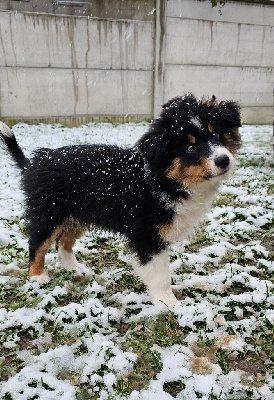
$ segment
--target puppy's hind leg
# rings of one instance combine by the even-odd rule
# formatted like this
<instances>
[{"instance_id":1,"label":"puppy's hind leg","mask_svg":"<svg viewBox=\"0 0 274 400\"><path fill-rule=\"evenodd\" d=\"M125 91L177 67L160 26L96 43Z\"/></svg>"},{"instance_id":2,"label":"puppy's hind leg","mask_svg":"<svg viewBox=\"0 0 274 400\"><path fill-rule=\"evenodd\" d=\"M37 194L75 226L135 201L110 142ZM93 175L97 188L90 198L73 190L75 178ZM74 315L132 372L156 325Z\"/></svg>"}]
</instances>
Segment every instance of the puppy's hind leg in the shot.
<instances>
[{"instance_id":1,"label":"puppy's hind leg","mask_svg":"<svg viewBox=\"0 0 274 400\"><path fill-rule=\"evenodd\" d=\"M154 304L164 304L168 307L172 308L177 305L180 305L180 303L176 298L171 289L171 278L169 268L169 259L168 254L166 250L162 250L161 252L153 256L151 260L145 264L134 268L136 272L148 288L148 292Z\"/></svg>"},{"instance_id":2,"label":"puppy's hind leg","mask_svg":"<svg viewBox=\"0 0 274 400\"><path fill-rule=\"evenodd\" d=\"M44 268L45 260L45 256L48 250L52 243L50 238L44 241L39 245L37 244L37 240L30 236L29 241L29 277L31 281L36 281L40 283L45 283L49 282L49 277L47 273Z\"/></svg>"},{"instance_id":3,"label":"puppy's hind leg","mask_svg":"<svg viewBox=\"0 0 274 400\"><path fill-rule=\"evenodd\" d=\"M84 234L84 229L80 228L69 230L67 228L62 231L62 233L57 242L58 248L58 253L60 261L62 268L68 271L86 269L86 265L78 262L73 252L73 247L77 239L78 239Z\"/></svg>"}]
</instances>

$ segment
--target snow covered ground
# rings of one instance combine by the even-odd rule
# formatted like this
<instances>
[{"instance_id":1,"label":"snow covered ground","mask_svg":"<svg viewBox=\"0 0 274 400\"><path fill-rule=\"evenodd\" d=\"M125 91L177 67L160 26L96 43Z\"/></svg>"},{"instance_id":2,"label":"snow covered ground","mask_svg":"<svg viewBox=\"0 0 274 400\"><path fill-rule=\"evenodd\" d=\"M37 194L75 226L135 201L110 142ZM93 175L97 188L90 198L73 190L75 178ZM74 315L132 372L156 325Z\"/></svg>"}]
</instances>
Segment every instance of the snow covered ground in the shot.
<instances>
[{"instance_id":1,"label":"snow covered ground","mask_svg":"<svg viewBox=\"0 0 274 400\"><path fill-rule=\"evenodd\" d=\"M19 174L2 150L0 158L0 330L0 399L9 400L52 399L56 400L91 399L170 400L257 399L274 400L274 294L273 229L273 196L274 170L270 165L272 126L245 126L241 129L243 143L233 175L222 187L220 194L196 238L182 246L175 246L170 253L173 288L182 303L171 312L151 305L143 287L132 274L130 266L124 262L126 246L118 237L112 238L107 232L92 232L77 242L77 258L88 265L85 276L59 270L55 248L50 251L46 258L51 283L41 286L27 281L27 239L24 232L24 200L19 183ZM72 129L57 125L31 126L19 123L12 129L27 155L36 147L57 147L62 145L95 142L115 143L125 146L133 144L147 129L147 123L118 125L106 124L90 124Z\"/></svg>"}]
</instances>

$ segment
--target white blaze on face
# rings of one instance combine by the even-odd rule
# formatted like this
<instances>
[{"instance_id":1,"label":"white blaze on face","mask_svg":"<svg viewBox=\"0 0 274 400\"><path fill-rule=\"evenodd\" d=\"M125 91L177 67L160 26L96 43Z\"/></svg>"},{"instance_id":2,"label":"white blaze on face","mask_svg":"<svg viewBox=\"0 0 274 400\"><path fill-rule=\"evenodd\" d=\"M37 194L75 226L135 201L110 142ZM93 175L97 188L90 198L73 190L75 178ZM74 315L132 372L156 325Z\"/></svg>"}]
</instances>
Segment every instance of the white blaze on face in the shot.
<instances>
[{"instance_id":1,"label":"white blaze on face","mask_svg":"<svg viewBox=\"0 0 274 400\"><path fill-rule=\"evenodd\" d=\"M212 174L213 177L215 177L223 175L228 173L232 168L234 164L234 158L231 152L226 148L222 146L212 146L211 148L212 152L209 158L209 164Z\"/></svg>"},{"instance_id":2,"label":"white blaze on face","mask_svg":"<svg viewBox=\"0 0 274 400\"><path fill-rule=\"evenodd\" d=\"M204 129L203 128L202 122L201 121L199 117L198 116L194 116L196 117L192 117L190 120L190 123L194 126L200 130Z\"/></svg>"}]
</instances>

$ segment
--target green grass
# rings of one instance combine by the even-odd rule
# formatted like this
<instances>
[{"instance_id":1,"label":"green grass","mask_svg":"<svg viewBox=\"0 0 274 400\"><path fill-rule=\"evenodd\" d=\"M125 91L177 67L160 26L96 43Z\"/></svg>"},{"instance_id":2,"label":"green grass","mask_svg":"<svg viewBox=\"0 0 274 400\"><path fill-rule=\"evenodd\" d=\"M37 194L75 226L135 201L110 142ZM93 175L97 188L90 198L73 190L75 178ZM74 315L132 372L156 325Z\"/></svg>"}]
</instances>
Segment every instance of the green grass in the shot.
<instances>
[{"instance_id":1,"label":"green grass","mask_svg":"<svg viewBox=\"0 0 274 400\"><path fill-rule=\"evenodd\" d=\"M118 378L114 388L117 395L127 397L134 390L148 389L150 381L156 377L163 367L160 354L152 347L156 345L165 348L171 347L176 344L186 346L185 338L192 331L187 327L180 326L177 317L172 312L164 313L156 318L147 318L138 322L130 321L131 316L138 316L143 307L126 308L123 322L112 323L112 328L119 336L124 338L119 347L125 351L131 351L139 355L131 372L125 376ZM244 318L250 318L255 315L259 316L261 323L245 341L253 348L253 352L238 352L237 361L229 359L229 352L220 348L214 348L216 362L220 367L224 375L233 370L239 369L257 377L260 373L260 381L255 381L254 386L263 384L266 371L274 375L274 350L273 345L274 329L272 323L268 319L263 317L267 306L265 302L260 304L248 303L243 304L236 301L227 302L228 310L222 312L229 324L227 334L231 336L244 333L244 327L233 325L238 319L234 312L237 307L242 309ZM88 329L80 330L75 334L64 332L64 328L53 322L42 318L39 322L43 327L44 331L50 334L53 340L41 349L33 344L33 340L40 336L35 327L27 329L19 326L4 330L1 334L1 340L4 344L8 337L16 335L21 339L15 342L14 348L2 348L0 355L0 380L4 381L19 372L25 365L24 361L17 356L18 352L26 349L37 355L65 344L72 345L83 335L94 333ZM91 263L99 279L103 271L116 267L123 270L120 274L105 286L106 291L98 296L105 306L120 306L110 298L115 293L131 290L140 294L144 292L145 288L132 274L131 268L117 258L120 250L113 242L98 239L94 248L98 248L98 253L92 254L92 258L85 260ZM90 282L84 279L74 280L72 286L73 272L58 271L54 272L49 271L52 278L51 282L43 287L44 293L50 293L56 286L66 287L67 293L56 297L54 303L46 303L43 308L49 314L57 307L63 307L72 303L80 303L86 300L90 294L85 291ZM0 286L0 298L3 306L12 312L21 308L35 308L44 298L29 290L22 290L22 286L26 278L26 271L22 270L13 284ZM215 297L224 298L232 294L236 295L250 291L248 284L233 282L221 293L211 292ZM233 251L219 261L219 268L233 261L243 266L250 264L241 251ZM199 249L212 244L212 240L204 233L186 247L187 252L199 253ZM163 390L174 396L185 388L185 383L179 380L171 382L165 382ZM251 276L273 282L274 278L273 272L266 271L260 263L257 270L253 272ZM200 298L207 298L209 291L197 289L185 290L182 294L182 298L188 296L194 299ZM77 390L77 399L88 399L93 388L83 383L76 386ZM195 325L201 338L205 337L210 331L206 321L197 321ZM204 276L216 270L216 266L204 265ZM87 351L86 346L77 348L79 353ZM99 376L107 371L107 367L96 372ZM97 382L99 392L105 387L101 382ZM267 234L267 228L264 232L260 231L257 237L262 237ZM72 319L68 317L64 322L71 323ZM274 259L271 253L266 259ZM97 398L96 392L92 398ZM269 295L274 292L271 288ZM256 255L260 259L261 253ZM79 321L83 318L79 314ZM212 393L211 398L216 398Z\"/></svg>"},{"instance_id":2,"label":"green grass","mask_svg":"<svg viewBox=\"0 0 274 400\"><path fill-rule=\"evenodd\" d=\"M144 286L133 273L132 267L119 258L119 254L128 251L118 238L87 235L81 242L89 252L82 254L80 250L76 255L80 262L86 263L95 273L94 277L78 276L73 273L54 268L57 256L55 249L51 249L48 265L50 283L39 286L27 282L27 253L14 234L8 244L0 247L0 263L4 276L10 279L0 285L0 312L5 310L9 315L1 314L0 323L11 322L0 331L0 386L11 377L15 377L27 366L36 364L43 357L65 346L73 350L76 364L60 370L56 376L62 382L68 380L74 389L76 400L97 399L105 392L108 400L126 399L135 391L148 390L153 382L162 379L162 390L174 397L184 392L189 380L210 376L220 388L206 393L208 400L268 400L260 396L259 389L265 386L274 394L274 323L272 319L274 288L274 270L268 266L274 261L273 220L269 217L258 227L253 222L250 230L237 229L254 211L253 206L262 206L261 216L271 212L272 206L265 196L261 196L258 204L243 201L246 194L258 194L264 189L268 196L273 194L273 171L266 162L242 153L237 167L245 168L239 174L236 170L229 184L227 195L224 190L215 201L214 208L222 210L219 217L211 219L183 249L171 250L171 262L182 260L171 274L177 297L183 301L181 310L166 310L149 314L150 305ZM189 375L171 377L164 375L167 365L166 355L172 357L177 354L184 355L183 367L189 371ZM127 369L118 371L113 365L118 349L123 355L130 353L136 356ZM34 389L40 387L50 394L54 391L48 381L34 376L25 386ZM19 227L20 235L25 238L24 215L19 219L4 221L11 232ZM226 388L226 383L234 371L239 377L239 389ZM226 242L228 247L222 256L215 254L211 247ZM94 356L87 366L91 368L90 373L84 374L85 364L81 364L81 359L90 355ZM90 349L92 340L97 341L100 334L101 345L96 349ZM8 392L3 394L3 400L17 400ZM132 293L136 296L133 301L128 302L126 297ZM202 398L205 394L195 390L196 398ZM202 262L198 260L203 251L207 258ZM232 187L238 190L233 195L228 192ZM27 319L36 313L37 317L31 322ZM106 382L113 377L113 381L109 388ZM27 316L23 319L16 319L19 314ZM213 374L212 367L220 372ZM9 269L11 261L15 267ZM180 367L174 363L174 370Z\"/></svg>"}]
</instances>

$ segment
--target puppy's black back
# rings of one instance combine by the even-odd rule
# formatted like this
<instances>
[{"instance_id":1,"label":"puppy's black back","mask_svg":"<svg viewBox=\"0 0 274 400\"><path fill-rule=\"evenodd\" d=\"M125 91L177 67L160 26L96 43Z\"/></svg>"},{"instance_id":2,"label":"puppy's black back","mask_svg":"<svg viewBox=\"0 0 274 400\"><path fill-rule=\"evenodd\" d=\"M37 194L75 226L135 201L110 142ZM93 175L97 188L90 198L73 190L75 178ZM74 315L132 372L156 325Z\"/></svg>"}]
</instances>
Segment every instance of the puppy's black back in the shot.
<instances>
[{"instance_id":1,"label":"puppy's black back","mask_svg":"<svg viewBox=\"0 0 274 400\"><path fill-rule=\"evenodd\" d=\"M41 243L45 240L44 236L49 236L55 227L64 223L66 219L71 217L87 228L92 225L123 234L128 238L131 246L139 253L137 249L142 248L142 254L138 254L145 263L151 254L165 246L158 233L158 227L163 221L167 223L172 219L173 209L168 210L165 204L153 194L153 183L146 175L143 157L136 148L123 149L116 146L100 145L84 145L65 147L57 149L40 149L36 151L28 168L23 175L23 186L27 196L27 216L30 223L30 231L35 224L35 231L42 230Z\"/></svg>"}]
</instances>

